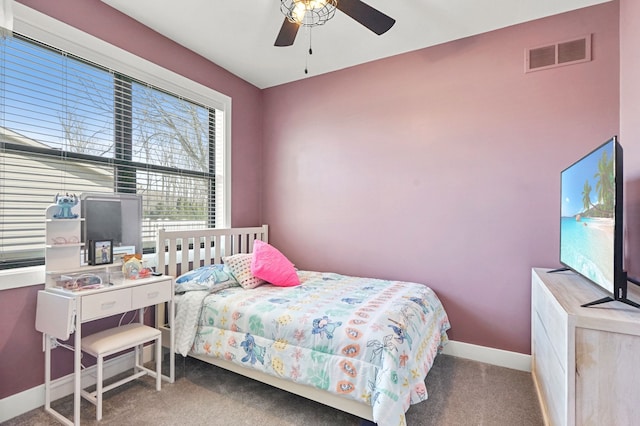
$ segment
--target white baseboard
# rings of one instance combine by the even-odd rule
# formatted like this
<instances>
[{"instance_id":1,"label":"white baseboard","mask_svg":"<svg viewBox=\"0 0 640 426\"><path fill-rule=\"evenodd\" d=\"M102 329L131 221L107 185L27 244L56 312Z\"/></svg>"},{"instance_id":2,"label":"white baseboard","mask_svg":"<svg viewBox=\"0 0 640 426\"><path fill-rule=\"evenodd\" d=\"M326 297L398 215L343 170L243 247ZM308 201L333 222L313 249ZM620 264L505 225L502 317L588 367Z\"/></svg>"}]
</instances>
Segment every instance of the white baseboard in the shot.
<instances>
[{"instance_id":1,"label":"white baseboard","mask_svg":"<svg viewBox=\"0 0 640 426\"><path fill-rule=\"evenodd\" d=\"M20 415L37 408L44 406L45 390L44 384L38 386L10 396L0 400L0 423L4 422L12 418ZM104 378L106 379L127 371L133 368L134 364L134 353L130 352L111 359L104 362ZM74 374L70 374L52 381L51 386L51 397L52 401L72 394L74 390ZM82 387L85 388L96 384L96 369L95 365L83 370L82 379ZM148 362L154 359L154 344L143 347L143 362Z\"/></svg>"},{"instance_id":2,"label":"white baseboard","mask_svg":"<svg viewBox=\"0 0 640 426\"><path fill-rule=\"evenodd\" d=\"M497 349L461 342L453 341L449 341L444 348L442 353L454 356L494 365L523 371L527 372L531 372L531 356L525 354Z\"/></svg>"},{"instance_id":3,"label":"white baseboard","mask_svg":"<svg viewBox=\"0 0 640 426\"><path fill-rule=\"evenodd\" d=\"M531 372L531 356L513 352L449 340L442 353L449 355L522 371ZM0 400L0 423L44 405L44 384ZM104 378L109 378L133 368L134 362L133 352L108 360L105 364ZM69 374L52 382L52 401L73 393L73 375ZM96 376L95 365L86 369L83 374L82 386L87 387L95 384ZM147 345L144 349L144 362L152 361L154 352L154 345Z\"/></svg>"}]
</instances>

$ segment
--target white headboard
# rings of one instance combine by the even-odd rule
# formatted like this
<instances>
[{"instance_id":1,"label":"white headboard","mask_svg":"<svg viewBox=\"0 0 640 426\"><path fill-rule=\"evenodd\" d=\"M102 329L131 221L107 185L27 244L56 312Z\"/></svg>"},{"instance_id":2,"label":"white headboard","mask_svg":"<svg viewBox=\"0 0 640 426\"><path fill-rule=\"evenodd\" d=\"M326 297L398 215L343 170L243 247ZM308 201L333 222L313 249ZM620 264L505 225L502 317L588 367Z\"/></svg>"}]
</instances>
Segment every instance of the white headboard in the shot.
<instances>
[{"instance_id":1,"label":"white headboard","mask_svg":"<svg viewBox=\"0 0 640 426\"><path fill-rule=\"evenodd\" d=\"M163 229L159 230L156 244L157 270L175 277L179 274L203 265L222 263L222 257L240 253L251 253L253 249L253 242L258 239L268 243L268 224L257 227L235 228L209 228L193 230L167 231Z\"/></svg>"}]
</instances>

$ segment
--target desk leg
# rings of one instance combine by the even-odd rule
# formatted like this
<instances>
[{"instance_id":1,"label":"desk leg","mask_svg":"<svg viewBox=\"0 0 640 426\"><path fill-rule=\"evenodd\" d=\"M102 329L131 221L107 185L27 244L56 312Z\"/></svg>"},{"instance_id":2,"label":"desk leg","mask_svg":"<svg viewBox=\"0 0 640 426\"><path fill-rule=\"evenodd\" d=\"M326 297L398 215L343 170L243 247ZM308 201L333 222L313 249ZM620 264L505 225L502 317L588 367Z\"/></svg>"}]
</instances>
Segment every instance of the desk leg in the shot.
<instances>
[{"instance_id":1,"label":"desk leg","mask_svg":"<svg viewBox=\"0 0 640 426\"><path fill-rule=\"evenodd\" d=\"M51 409L51 338L47 333L43 333L45 352L45 411L49 412Z\"/></svg>"},{"instance_id":2,"label":"desk leg","mask_svg":"<svg viewBox=\"0 0 640 426\"><path fill-rule=\"evenodd\" d=\"M56 418L62 423L69 426L72 426L74 423L51 407L51 356L52 344L51 342L52 336L46 334L42 334L45 340L44 344L45 350L45 411L47 412Z\"/></svg>"},{"instance_id":3,"label":"desk leg","mask_svg":"<svg viewBox=\"0 0 640 426\"><path fill-rule=\"evenodd\" d=\"M139 366L144 366L145 362L145 356L144 345L136 345L134 349L134 373L141 371L141 367L140 369ZM138 322L144 326L145 320L145 308L139 308L137 313L139 320Z\"/></svg>"},{"instance_id":4,"label":"desk leg","mask_svg":"<svg viewBox=\"0 0 640 426\"><path fill-rule=\"evenodd\" d=\"M169 304L169 315L170 337L170 383L174 383L175 379L175 326L174 328L175 309L173 297L172 297L168 304Z\"/></svg>"},{"instance_id":5,"label":"desk leg","mask_svg":"<svg viewBox=\"0 0 640 426\"><path fill-rule=\"evenodd\" d=\"M81 361L82 350L81 349L81 322L82 315L80 302L76 308L74 347L74 415L73 419L76 426L80 426L81 393L81 376L82 372Z\"/></svg>"}]
</instances>

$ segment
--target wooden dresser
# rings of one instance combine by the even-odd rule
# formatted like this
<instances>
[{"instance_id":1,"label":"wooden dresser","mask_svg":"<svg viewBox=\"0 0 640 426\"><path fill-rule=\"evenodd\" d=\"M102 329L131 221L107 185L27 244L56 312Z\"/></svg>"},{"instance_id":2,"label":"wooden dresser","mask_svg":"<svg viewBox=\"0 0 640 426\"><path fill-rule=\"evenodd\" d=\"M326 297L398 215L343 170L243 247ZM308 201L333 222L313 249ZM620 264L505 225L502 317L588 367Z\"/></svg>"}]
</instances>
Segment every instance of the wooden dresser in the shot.
<instances>
[{"instance_id":1,"label":"wooden dresser","mask_svg":"<svg viewBox=\"0 0 640 426\"><path fill-rule=\"evenodd\" d=\"M640 309L616 301L585 308L579 305L607 296L600 288L571 271L551 273L546 269L532 269L532 372L547 423L551 425L627 425L640 424ZM640 288L629 282L628 296L632 301L640 302Z\"/></svg>"}]
</instances>

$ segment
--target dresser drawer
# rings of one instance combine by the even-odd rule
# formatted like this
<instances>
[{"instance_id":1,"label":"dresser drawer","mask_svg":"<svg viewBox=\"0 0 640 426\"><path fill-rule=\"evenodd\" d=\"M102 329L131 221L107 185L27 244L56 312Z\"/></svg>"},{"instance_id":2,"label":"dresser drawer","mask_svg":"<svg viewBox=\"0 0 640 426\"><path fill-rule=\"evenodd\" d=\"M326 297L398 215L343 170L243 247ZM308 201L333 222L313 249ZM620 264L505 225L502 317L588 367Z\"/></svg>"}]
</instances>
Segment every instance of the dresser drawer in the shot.
<instances>
[{"instance_id":1,"label":"dresser drawer","mask_svg":"<svg viewBox=\"0 0 640 426\"><path fill-rule=\"evenodd\" d=\"M86 321L120 313L126 312L132 309L131 305L132 295L131 289L119 289L121 290L108 291L82 297L82 320Z\"/></svg>"},{"instance_id":2,"label":"dresser drawer","mask_svg":"<svg viewBox=\"0 0 640 426\"><path fill-rule=\"evenodd\" d=\"M567 314L550 292L539 280L534 281L532 296L532 307L534 315L540 319L539 326L543 328L548 337L551 347L551 351L558 361L563 372L567 372L569 356L568 348L569 340L568 332L569 328Z\"/></svg>"},{"instance_id":3,"label":"dresser drawer","mask_svg":"<svg viewBox=\"0 0 640 426\"><path fill-rule=\"evenodd\" d=\"M532 372L535 378L545 403L547 416L551 425L565 425L567 417L568 392L567 373L564 369L554 350L553 345L555 343L550 340L545 327L538 315L534 315L533 320L532 334L535 344L533 347L532 360Z\"/></svg>"},{"instance_id":4,"label":"dresser drawer","mask_svg":"<svg viewBox=\"0 0 640 426\"><path fill-rule=\"evenodd\" d=\"M135 287L132 288L132 308L135 309L161 303L170 300L172 291L171 280L164 281Z\"/></svg>"}]
</instances>

